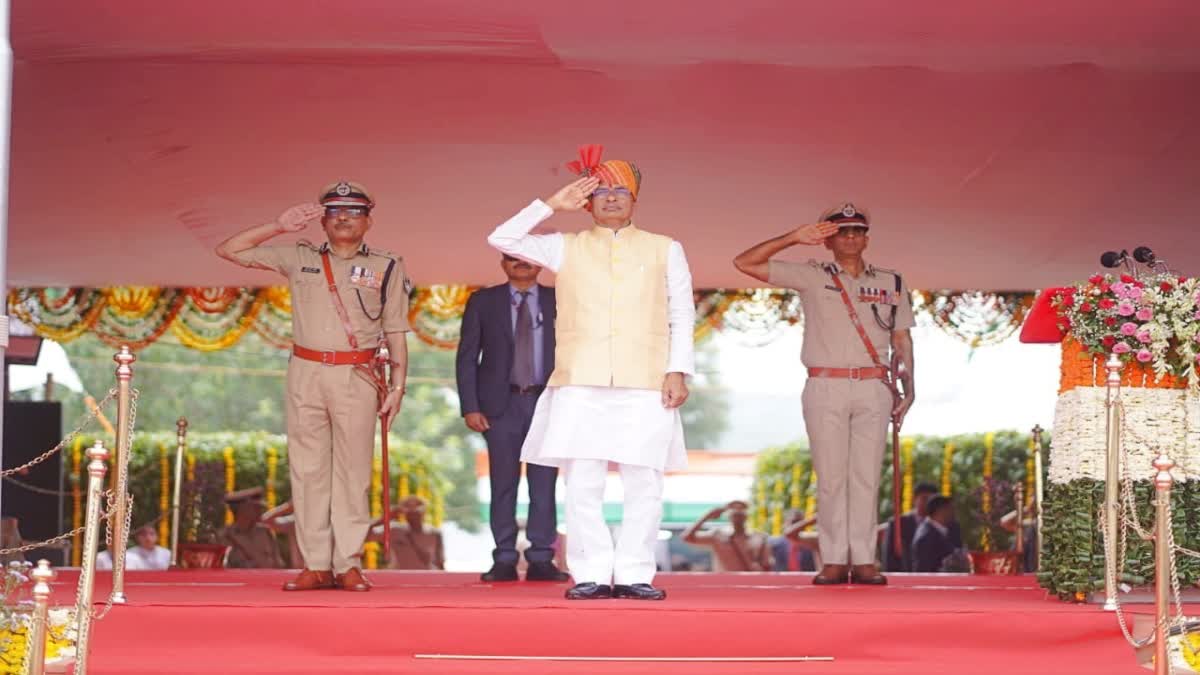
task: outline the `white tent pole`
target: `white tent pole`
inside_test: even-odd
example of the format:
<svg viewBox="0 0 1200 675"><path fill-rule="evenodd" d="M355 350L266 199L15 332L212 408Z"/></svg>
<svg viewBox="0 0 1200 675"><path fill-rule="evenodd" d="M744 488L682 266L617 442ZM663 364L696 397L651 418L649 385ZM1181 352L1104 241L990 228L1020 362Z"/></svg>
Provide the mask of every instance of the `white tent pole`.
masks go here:
<svg viewBox="0 0 1200 675"><path fill-rule="evenodd" d="M10 0L0 0L0 304L0 379L0 392L7 391L7 368L2 366L9 342L9 319L7 315L8 193L9 175L13 55L10 37ZM3 439L0 433L0 466L3 466ZM0 431L4 424L4 408L0 405Z"/></svg>

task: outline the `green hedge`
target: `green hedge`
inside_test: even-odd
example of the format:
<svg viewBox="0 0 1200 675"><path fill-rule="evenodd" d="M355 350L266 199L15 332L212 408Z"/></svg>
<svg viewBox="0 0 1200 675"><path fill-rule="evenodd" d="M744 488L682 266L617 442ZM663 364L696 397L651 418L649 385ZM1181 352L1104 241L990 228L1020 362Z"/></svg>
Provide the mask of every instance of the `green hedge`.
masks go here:
<svg viewBox="0 0 1200 675"><path fill-rule="evenodd" d="M194 459L194 480L188 483L185 469L181 517L182 522L193 522L189 532L184 532L184 538L208 539L224 525L225 513L223 497L227 487L225 450L232 447L234 490L260 486L273 490L276 505L290 499L286 436L262 433L189 433L187 451ZM172 491L176 437L175 433L135 433L130 460L130 491L134 498L132 526L158 521L162 514L163 476L162 450L167 449L168 503ZM446 478L436 452L423 445L404 441L391 434L389 443L393 498L403 491L412 494L423 488L431 499L431 515L436 518L447 494L455 488ZM72 450L64 455L64 472L70 485L86 486L86 454L82 460L79 473L74 472ZM111 448L112 437L87 435L79 438L84 452L98 438ZM268 463L273 448L277 462L272 483L268 486ZM74 509L71 497L67 497L64 512L69 520ZM474 489L473 484L459 489Z"/></svg>
<svg viewBox="0 0 1200 675"><path fill-rule="evenodd" d="M951 459L950 486L965 543L969 546L978 546L982 529L973 509L972 493L982 485L986 433L975 433L947 437L911 436L901 439L913 441L913 483L928 482L941 486L945 447L949 442L956 446ZM806 501L816 487L810 484L811 458L806 442L767 450L760 454L756 466L755 487L750 499L755 514L766 512L772 516L778 508L788 508L792 502L796 464L800 467L800 492ZM1003 431L994 433L993 452L993 479L1013 483L1025 481L1030 439L1029 434L1012 431ZM879 499L880 523L892 516L892 459L890 441L883 463ZM1007 548L1007 540L993 543L993 548ZM759 525L770 530L770 520ZM766 485L765 500L760 485ZM1042 441L1048 445L1048 434ZM782 480L782 491L776 487Z"/></svg>
<svg viewBox="0 0 1200 675"><path fill-rule="evenodd" d="M1063 599L1085 600L1086 594L1104 589L1105 566L1101 511L1104 501L1104 481L1081 479L1069 483L1048 485L1044 509L1043 554L1038 579L1042 586ZM1172 521L1176 544L1194 550L1200 548L1200 481L1177 482L1172 492ZM1132 585L1148 585L1153 583L1154 571L1153 542L1142 541L1132 530L1126 534L1127 552L1121 580ZM1154 520L1153 498L1154 489L1150 480L1134 483L1134 495L1140 523L1145 530L1152 531ZM1176 555L1177 572L1184 587L1200 581L1200 560L1182 555Z"/></svg>

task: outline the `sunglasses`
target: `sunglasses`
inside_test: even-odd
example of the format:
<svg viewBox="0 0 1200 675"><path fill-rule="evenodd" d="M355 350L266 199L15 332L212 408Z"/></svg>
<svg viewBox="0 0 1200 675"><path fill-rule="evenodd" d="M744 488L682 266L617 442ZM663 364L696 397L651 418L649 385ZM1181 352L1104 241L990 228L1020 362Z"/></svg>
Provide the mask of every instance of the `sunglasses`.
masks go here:
<svg viewBox="0 0 1200 675"><path fill-rule="evenodd" d="M352 218L359 218L368 216L368 209L364 207L350 206L333 206L325 208L325 217L334 218L342 214Z"/></svg>
<svg viewBox="0 0 1200 675"><path fill-rule="evenodd" d="M598 199L605 199L611 196L622 199L632 197L632 193L627 187L617 187L613 188L605 187L598 187L592 192L592 197Z"/></svg>

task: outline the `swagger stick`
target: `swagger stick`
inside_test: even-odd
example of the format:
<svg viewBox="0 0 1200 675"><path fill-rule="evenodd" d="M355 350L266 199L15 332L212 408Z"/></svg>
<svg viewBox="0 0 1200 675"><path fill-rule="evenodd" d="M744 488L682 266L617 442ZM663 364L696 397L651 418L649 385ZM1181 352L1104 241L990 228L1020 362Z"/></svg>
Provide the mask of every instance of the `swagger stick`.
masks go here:
<svg viewBox="0 0 1200 675"><path fill-rule="evenodd" d="M901 559L903 554L901 527L902 523L901 508L901 500L902 484L900 474L901 469L900 448L900 428L901 424L893 414L891 423L892 429L893 492L893 550L897 560ZM893 400L898 403L899 399L894 388Z"/></svg>
<svg viewBox="0 0 1200 675"><path fill-rule="evenodd" d="M390 565L390 550L391 546L390 531L390 523L392 518L390 504L390 478L388 442L390 415L381 412L380 417L382 425L381 438L381 495L383 519L383 558L385 567Z"/></svg>

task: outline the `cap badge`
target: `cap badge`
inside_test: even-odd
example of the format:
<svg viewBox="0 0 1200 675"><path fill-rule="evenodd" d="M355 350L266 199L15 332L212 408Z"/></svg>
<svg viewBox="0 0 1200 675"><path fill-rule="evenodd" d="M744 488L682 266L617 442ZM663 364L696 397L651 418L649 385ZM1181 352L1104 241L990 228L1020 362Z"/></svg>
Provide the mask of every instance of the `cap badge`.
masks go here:
<svg viewBox="0 0 1200 675"><path fill-rule="evenodd" d="M352 190L351 186L345 182L341 182L336 185L335 190L336 194L340 196L345 197L350 195Z"/></svg>
<svg viewBox="0 0 1200 675"><path fill-rule="evenodd" d="M841 212L842 215L847 218L851 218L859 214L853 204L847 203L842 207Z"/></svg>

